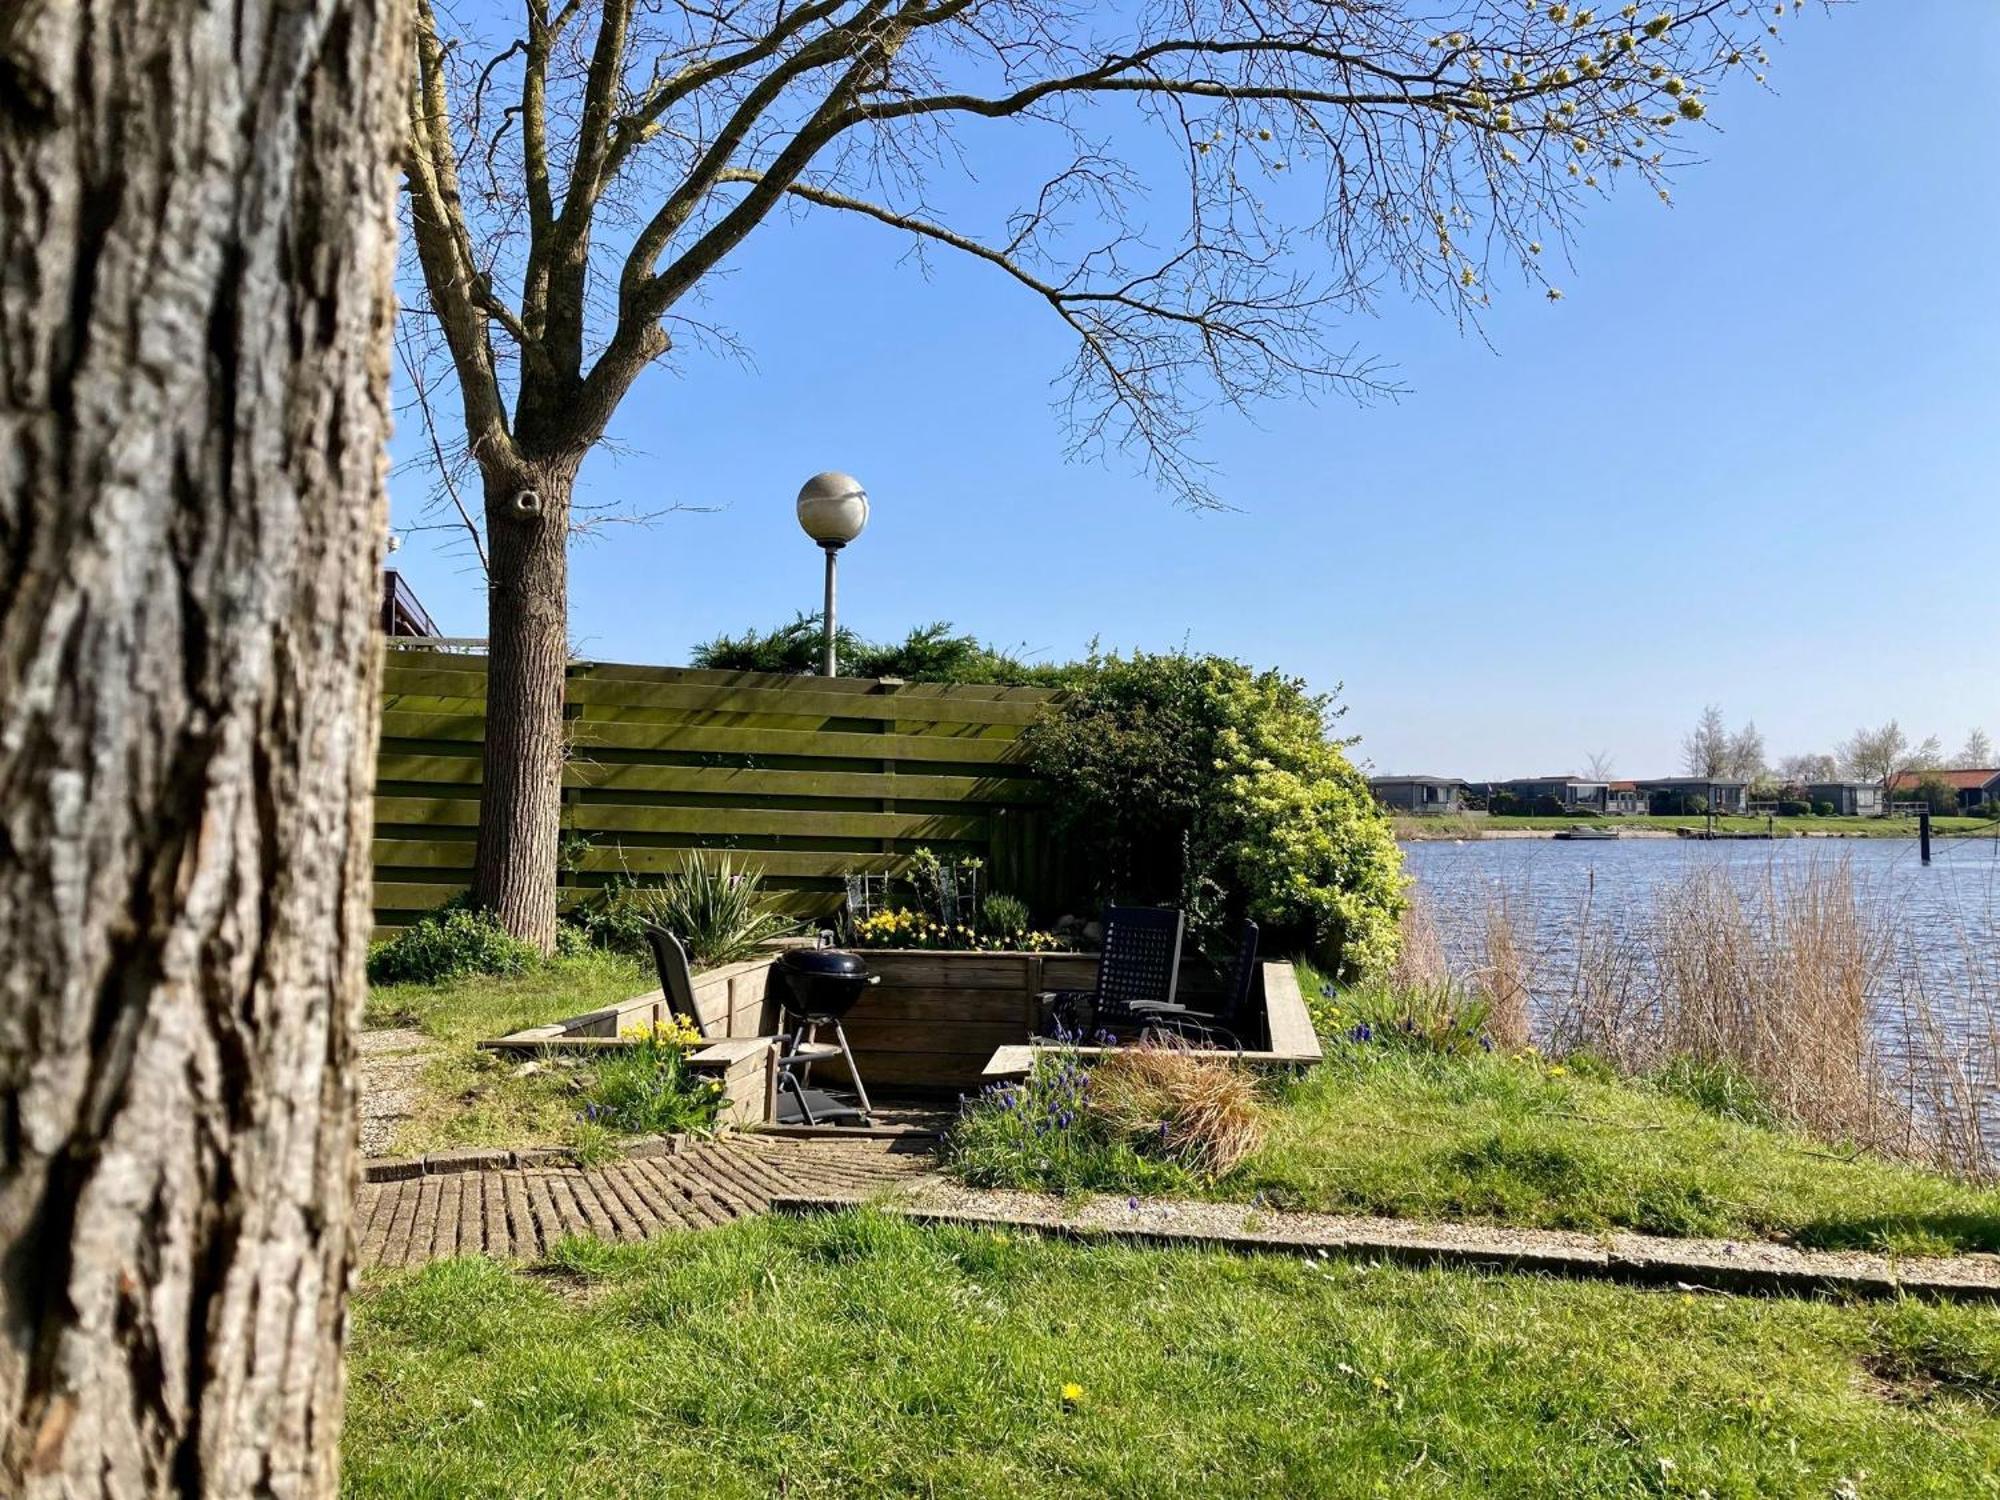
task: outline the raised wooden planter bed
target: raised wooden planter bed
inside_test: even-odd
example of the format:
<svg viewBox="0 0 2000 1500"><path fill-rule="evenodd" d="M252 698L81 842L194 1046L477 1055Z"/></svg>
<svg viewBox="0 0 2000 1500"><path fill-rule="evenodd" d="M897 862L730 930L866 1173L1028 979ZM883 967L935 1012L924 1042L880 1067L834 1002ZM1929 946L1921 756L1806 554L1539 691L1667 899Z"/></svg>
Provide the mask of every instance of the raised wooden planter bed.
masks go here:
<svg viewBox="0 0 2000 1500"><path fill-rule="evenodd" d="M775 1112L776 1076L773 1039L777 1024L775 998L769 994L776 953L705 971L694 979L695 1004L705 1035L715 1039L689 1056L690 1067L714 1077L725 1087L721 1123L739 1127L765 1123ZM581 1051L632 1046L626 1032L670 1019L670 1013L662 992L656 988L613 1006L479 1043L486 1050L535 1053L547 1050Z"/></svg>
<svg viewBox="0 0 2000 1500"><path fill-rule="evenodd" d="M1093 987L1096 955L916 950L863 950L870 970L882 978L844 1020L856 1063L871 1092L953 1096L1029 1070L1042 1019L1040 997L1046 991ZM783 1023L772 954L697 975L694 1001L711 1044L691 1054L691 1065L720 1077L726 1090L724 1122L745 1127L767 1122L775 1115L775 1039ZM1244 1040L1255 1045L1241 1060L1259 1068L1299 1068L1320 1060L1320 1048L1289 963L1263 963L1253 989L1253 1004L1263 1015L1263 1035ZM630 1045L623 1032L667 1018L667 1007L658 989L611 1007L485 1042L482 1047L507 1051L579 1050ZM1216 981L1204 966L1191 962L1183 972L1182 995L1198 1005ZM831 1062L814 1072L836 1086L846 1083L844 1066Z"/></svg>

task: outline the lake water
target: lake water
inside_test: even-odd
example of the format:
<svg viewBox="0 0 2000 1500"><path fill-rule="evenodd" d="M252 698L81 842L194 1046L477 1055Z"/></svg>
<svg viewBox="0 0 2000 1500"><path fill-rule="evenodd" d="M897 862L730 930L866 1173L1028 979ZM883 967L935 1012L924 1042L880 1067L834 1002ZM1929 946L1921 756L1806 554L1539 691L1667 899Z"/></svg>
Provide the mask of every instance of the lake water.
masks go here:
<svg viewBox="0 0 2000 1500"><path fill-rule="evenodd" d="M1517 928L1554 973L1575 949L1576 933L1586 907L1592 926L1618 933L1637 932L1652 920L1656 894L1698 871L1723 870L1752 898L1816 868L1850 870L1863 920L1887 923L1900 935L1898 962L1921 970L1926 990L1959 1025L1984 1027L2000 1004L2000 843L1989 836L1935 840L1933 865L1923 867L1915 839L1728 841L1624 838L1614 842L1511 839L1405 844L1405 859L1429 898L1448 955L1456 968L1476 965L1489 903L1504 898Z"/></svg>

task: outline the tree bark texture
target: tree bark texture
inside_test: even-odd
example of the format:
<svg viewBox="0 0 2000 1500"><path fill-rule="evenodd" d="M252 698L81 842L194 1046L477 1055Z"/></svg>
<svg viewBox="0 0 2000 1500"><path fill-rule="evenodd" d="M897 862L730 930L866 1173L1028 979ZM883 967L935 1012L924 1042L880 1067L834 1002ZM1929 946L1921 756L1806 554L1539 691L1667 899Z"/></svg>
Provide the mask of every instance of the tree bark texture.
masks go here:
<svg viewBox="0 0 2000 1500"><path fill-rule="evenodd" d="M483 469L489 558L489 663L480 809L472 899L511 933L549 952L555 944L562 771L565 754L564 701L568 660L566 550L576 462L492 462Z"/></svg>
<svg viewBox="0 0 2000 1500"><path fill-rule="evenodd" d="M352 1056L369 928L369 833L379 655L373 624L382 533L395 154L406 87L404 0L9 0L0 11L0 1492L10 1496L330 1494L336 1474L354 1151Z"/></svg>

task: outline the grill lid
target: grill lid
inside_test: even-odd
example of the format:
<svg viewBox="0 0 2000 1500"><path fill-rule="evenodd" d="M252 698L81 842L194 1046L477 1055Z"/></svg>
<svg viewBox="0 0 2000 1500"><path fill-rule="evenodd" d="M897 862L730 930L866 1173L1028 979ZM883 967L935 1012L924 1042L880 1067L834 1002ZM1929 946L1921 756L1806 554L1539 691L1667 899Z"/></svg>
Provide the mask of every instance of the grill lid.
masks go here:
<svg viewBox="0 0 2000 1500"><path fill-rule="evenodd" d="M802 976L844 978L853 979L867 977L867 965L858 954L831 948L795 948L786 950L780 955L779 964L786 973Z"/></svg>

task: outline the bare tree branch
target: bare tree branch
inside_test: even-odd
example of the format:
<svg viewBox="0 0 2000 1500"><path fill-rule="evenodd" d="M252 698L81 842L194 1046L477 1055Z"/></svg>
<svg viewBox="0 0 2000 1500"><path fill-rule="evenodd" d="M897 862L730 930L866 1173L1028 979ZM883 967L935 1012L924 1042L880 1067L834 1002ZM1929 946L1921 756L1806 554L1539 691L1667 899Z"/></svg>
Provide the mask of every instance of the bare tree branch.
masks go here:
<svg viewBox="0 0 2000 1500"><path fill-rule="evenodd" d="M1396 287L1475 327L1504 261L1555 298L1545 267L1568 246L1575 213L1625 177L1660 193L1725 73L1758 73L1767 18L1735 0L1699 0L1608 10L1524 0L1177 0L1115 15L1063 0L739 0L718 6L598 0L587 37L574 26L582 0L522 0L521 31L482 49L471 36L443 44L426 0L418 107L413 110L413 243L462 383L486 386L467 421L531 431L536 450L598 442L630 383L673 347L664 323L784 201L852 214L987 262L1059 314L1078 342L1062 412L1074 449L1126 446L1183 499L1209 500L1193 450L1204 409L1329 386L1370 398L1386 384L1332 332ZM987 122L1006 122L1016 145L1041 155L1060 148L1039 193L992 234L936 207L932 178L975 171ZM500 72L520 69L520 104L492 121L478 104ZM1160 153L1136 147L1149 134L1178 157L1179 196L1161 195ZM461 199L454 176L466 159L480 163L478 193ZM505 331L520 361L492 352L483 324ZM496 425L487 410L504 387L515 416ZM519 285L518 315L492 289L504 279ZM468 123L452 124L452 94L468 99Z"/></svg>

